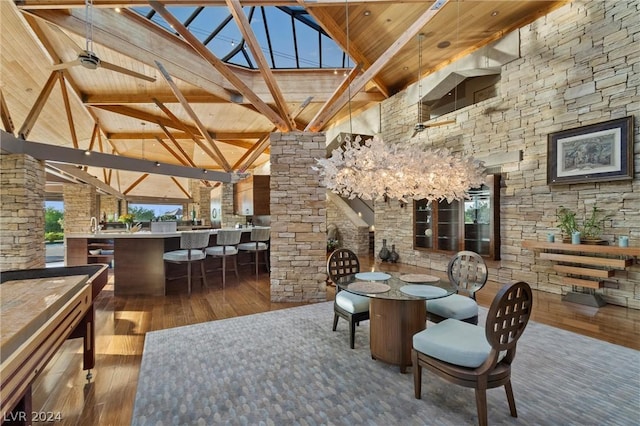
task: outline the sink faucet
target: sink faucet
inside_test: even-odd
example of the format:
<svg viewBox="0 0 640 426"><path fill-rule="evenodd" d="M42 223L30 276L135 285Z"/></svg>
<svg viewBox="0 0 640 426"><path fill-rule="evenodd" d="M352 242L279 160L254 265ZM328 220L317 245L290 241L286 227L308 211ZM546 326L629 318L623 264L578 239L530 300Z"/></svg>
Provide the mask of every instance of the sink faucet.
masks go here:
<svg viewBox="0 0 640 426"><path fill-rule="evenodd" d="M91 217L90 226L90 232L97 234L99 231L101 227L101 226L98 225L98 222L96 217Z"/></svg>

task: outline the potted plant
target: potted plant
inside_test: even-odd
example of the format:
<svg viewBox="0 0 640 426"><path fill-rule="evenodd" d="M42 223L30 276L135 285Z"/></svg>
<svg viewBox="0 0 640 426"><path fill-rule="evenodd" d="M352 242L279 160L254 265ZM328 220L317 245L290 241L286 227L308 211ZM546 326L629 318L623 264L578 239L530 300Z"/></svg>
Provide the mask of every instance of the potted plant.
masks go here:
<svg viewBox="0 0 640 426"><path fill-rule="evenodd" d="M605 213L595 205L591 209L590 215L583 218L581 226L576 218L577 213L561 205L556 213L559 222L557 226L562 232L564 242L570 242L573 234L579 231L581 242L589 244L602 244L607 243L601 237L604 226L604 221L612 216Z"/></svg>

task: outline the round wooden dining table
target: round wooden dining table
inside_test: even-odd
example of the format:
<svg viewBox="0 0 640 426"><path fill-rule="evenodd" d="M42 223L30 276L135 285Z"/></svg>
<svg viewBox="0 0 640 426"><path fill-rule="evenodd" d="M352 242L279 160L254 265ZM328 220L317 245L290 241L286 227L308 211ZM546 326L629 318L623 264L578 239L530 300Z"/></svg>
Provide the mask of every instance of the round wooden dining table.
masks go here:
<svg viewBox="0 0 640 426"><path fill-rule="evenodd" d="M411 365L412 336L426 328L426 308L425 301L448 296L454 293L456 289L447 281L434 276L422 274L408 274L377 272L362 272L340 278L336 284L341 290L347 291L370 298L370 349L372 358L394 365L399 365L401 373L406 373L406 367Z"/></svg>

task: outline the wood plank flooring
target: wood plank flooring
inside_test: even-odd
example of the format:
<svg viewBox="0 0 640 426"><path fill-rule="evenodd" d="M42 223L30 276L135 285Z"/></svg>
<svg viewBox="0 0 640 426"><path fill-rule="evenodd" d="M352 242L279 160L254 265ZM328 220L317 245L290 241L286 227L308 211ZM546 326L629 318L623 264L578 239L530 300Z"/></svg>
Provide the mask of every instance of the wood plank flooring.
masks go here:
<svg viewBox="0 0 640 426"><path fill-rule="evenodd" d="M228 275L226 286L223 290L219 273L207 275L208 288L201 289L198 280L194 285L194 292L190 297L184 292L161 297L114 297L112 279L96 300L96 367L92 372L94 377L89 384L85 378L86 372L82 370L82 347L80 338L67 341L41 374L33 386L33 411L60 413L61 425L129 425L132 414L138 375L143 351L145 332L297 306L302 303L274 303L269 300L269 287L268 274L262 271L257 281L252 270L241 271L239 284L232 273ZM559 295L534 292L534 311L532 320L640 350L640 311L609 305L599 309L562 302ZM371 259L362 259L362 270L380 270L413 273L429 273L446 279L446 274L406 265L373 263ZM480 305L488 306L499 287L496 282L490 282L477 294ZM326 300L333 300L335 290L330 286ZM327 327L331 327L332 318L327 318Z"/></svg>

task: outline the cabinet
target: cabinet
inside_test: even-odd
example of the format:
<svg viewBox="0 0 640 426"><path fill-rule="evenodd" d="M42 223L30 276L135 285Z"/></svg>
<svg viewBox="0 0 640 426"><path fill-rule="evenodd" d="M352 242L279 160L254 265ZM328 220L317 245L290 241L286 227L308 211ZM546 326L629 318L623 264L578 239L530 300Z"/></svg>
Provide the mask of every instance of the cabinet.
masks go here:
<svg viewBox="0 0 640 426"><path fill-rule="evenodd" d="M234 185L234 210L235 214L244 216L263 215L270 215L270 176L266 175L254 175L235 184Z"/></svg>
<svg viewBox="0 0 640 426"><path fill-rule="evenodd" d="M500 255L499 214L499 200L500 174L487 175L484 185L478 188L474 188L469 191L469 199L455 200L449 203L445 200L435 203L429 203L425 200L414 201L414 248L420 250L434 250L450 252L469 250L491 259L498 260Z"/></svg>

